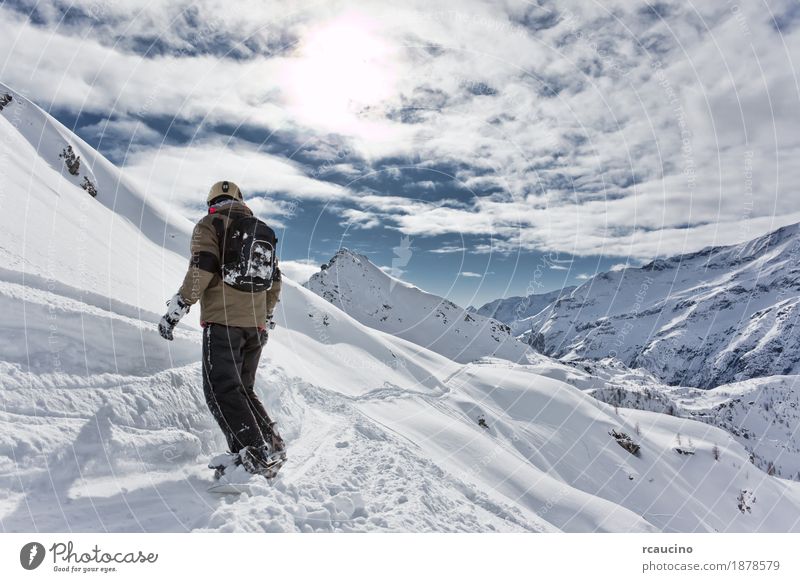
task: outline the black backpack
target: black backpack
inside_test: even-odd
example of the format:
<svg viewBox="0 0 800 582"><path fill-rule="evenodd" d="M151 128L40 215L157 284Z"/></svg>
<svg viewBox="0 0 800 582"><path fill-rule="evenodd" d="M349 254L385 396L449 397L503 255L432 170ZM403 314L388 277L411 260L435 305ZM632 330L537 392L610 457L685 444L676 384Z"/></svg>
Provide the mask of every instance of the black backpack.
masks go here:
<svg viewBox="0 0 800 582"><path fill-rule="evenodd" d="M276 259L277 238L274 231L262 221L253 216L233 216L226 229L222 219L218 218L213 221L220 247L221 278L224 283L238 290L256 293L270 289L277 274Z"/></svg>

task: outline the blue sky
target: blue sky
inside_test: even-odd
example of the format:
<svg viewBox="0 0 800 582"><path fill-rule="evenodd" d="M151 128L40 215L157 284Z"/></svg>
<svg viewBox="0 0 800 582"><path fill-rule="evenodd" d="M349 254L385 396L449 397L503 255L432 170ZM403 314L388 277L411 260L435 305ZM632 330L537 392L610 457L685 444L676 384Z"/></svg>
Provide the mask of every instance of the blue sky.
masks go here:
<svg viewBox="0 0 800 582"><path fill-rule="evenodd" d="M281 229L283 259L301 277L344 245L366 254L387 271L463 305L479 304L499 296L545 291L580 282L596 272L717 244L736 243L800 219L797 194L800 91L794 63L800 52L800 11L795 0L752 2L541 1L375 2L152 1L147 3L19 0L0 5L0 79L46 108L121 167L150 196L159 197L192 219L200 215L207 185L220 178L235 179L250 196L254 211Z"/></svg>

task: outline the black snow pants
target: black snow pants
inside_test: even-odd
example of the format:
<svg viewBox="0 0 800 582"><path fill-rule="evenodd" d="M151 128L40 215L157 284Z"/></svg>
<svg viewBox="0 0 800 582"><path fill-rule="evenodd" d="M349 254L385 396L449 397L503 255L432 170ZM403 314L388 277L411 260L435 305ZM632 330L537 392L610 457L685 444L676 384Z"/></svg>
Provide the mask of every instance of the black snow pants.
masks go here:
<svg viewBox="0 0 800 582"><path fill-rule="evenodd" d="M283 449L283 443L264 407L254 391L255 377L262 349L261 334L257 328L247 328L208 323L204 329L203 338L203 375L204 393L207 405L225 435L230 452L236 453L246 446L262 447L267 444Z"/></svg>

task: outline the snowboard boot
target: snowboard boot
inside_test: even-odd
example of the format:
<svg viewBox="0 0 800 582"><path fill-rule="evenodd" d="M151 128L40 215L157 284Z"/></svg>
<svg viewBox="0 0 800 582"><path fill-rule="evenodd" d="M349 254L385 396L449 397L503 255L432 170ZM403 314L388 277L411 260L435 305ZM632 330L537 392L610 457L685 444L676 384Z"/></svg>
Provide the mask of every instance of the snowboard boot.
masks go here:
<svg viewBox="0 0 800 582"><path fill-rule="evenodd" d="M242 464L239 455L240 454L227 452L218 455L212 458L208 465L209 469L214 469L214 479L219 480L225 473L228 470Z"/></svg>
<svg viewBox="0 0 800 582"><path fill-rule="evenodd" d="M239 457L242 465L246 471L252 474L260 475L268 479L274 478L286 460L286 454L285 449L279 450L272 450L272 446L266 445L262 447L257 447L249 446L242 449L239 453Z"/></svg>
<svg viewBox="0 0 800 582"><path fill-rule="evenodd" d="M267 442L271 449L271 454L282 460L282 463L286 461L286 446L284 441L275 427L276 423L275 421L269 423L269 431L267 437Z"/></svg>

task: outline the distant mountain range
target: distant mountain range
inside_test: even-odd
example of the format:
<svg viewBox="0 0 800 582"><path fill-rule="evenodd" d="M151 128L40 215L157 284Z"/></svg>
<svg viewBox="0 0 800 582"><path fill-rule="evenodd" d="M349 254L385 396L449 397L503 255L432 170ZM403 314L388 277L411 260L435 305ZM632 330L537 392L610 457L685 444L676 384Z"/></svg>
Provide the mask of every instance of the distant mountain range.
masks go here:
<svg viewBox="0 0 800 582"><path fill-rule="evenodd" d="M342 248L305 286L365 324L429 348L456 361L467 362L488 355L521 362L528 346L546 355L568 361L614 357L630 368L642 368L665 384L707 388L759 377L796 374L800 368L800 309L800 225L795 224L739 245L710 247L701 251L653 261L644 266L601 273L577 287L569 287L543 294L497 299L478 308L464 308L389 276L363 256Z"/></svg>
<svg viewBox="0 0 800 582"><path fill-rule="evenodd" d="M521 323L528 318L537 314L552 303L562 297L568 296L577 287L569 286L559 290L538 294L531 294L527 296L515 296L507 298L496 299L478 308L471 307L467 310L486 317L495 319L510 326L513 333L522 333L529 329Z"/></svg>
<svg viewBox="0 0 800 582"><path fill-rule="evenodd" d="M654 261L640 268L631 268L599 274L532 317L511 323L515 329L528 329L523 335L544 354L568 360L574 359L614 357L633 368L645 368L667 384L709 388L723 384L759 377L796 374L800 368L800 331L798 318L800 299L800 225L794 224L740 245L712 247L697 252Z"/></svg>

